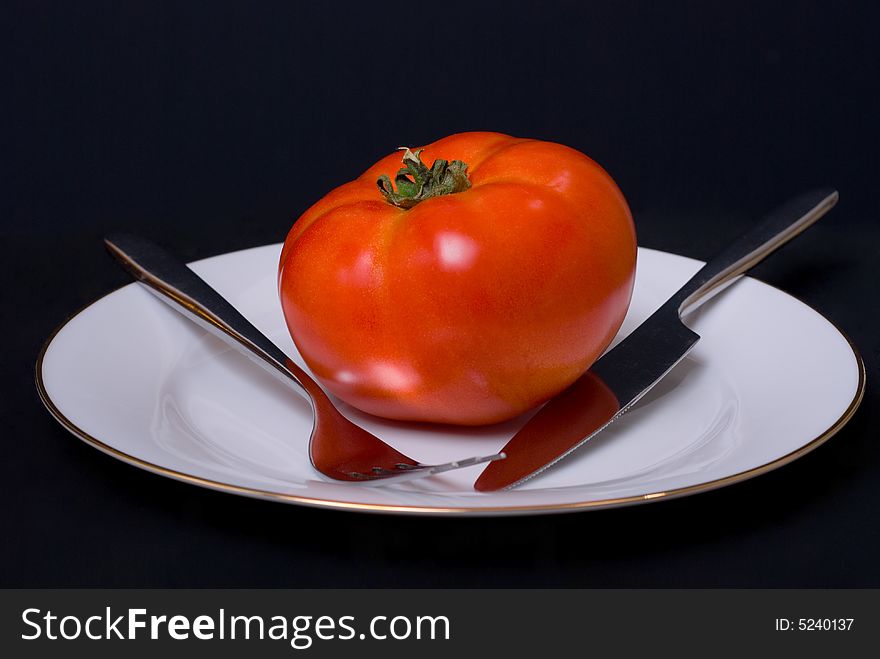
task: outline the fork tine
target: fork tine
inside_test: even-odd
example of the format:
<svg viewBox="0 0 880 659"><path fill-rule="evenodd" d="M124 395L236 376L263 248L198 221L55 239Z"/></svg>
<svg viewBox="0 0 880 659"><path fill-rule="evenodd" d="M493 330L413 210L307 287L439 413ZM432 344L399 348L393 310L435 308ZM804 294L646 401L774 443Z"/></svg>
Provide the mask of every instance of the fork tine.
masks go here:
<svg viewBox="0 0 880 659"><path fill-rule="evenodd" d="M359 474L353 471L349 475L356 479L363 485L372 486L385 485L392 483L405 482L475 465L506 458L503 452L485 456L478 456L456 461L435 465L417 464L413 465L401 463L396 465L394 469L386 469L379 467L374 467L369 474Z"/></svg>

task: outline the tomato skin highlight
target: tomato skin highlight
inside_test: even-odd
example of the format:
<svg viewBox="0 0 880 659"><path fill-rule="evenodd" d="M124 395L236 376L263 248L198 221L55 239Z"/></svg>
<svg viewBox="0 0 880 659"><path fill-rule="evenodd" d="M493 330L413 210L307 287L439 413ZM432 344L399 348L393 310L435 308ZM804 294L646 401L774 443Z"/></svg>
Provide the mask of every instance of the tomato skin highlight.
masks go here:
<svg viewBox="0 0 880 659"><path fill-rule="evenodd" d="M393 177L402 165L400 151L386 156L356 180L336 188L306 211L294 224L283 247L279 271L279 292L286 321L296 346L311 370L327 390L360 410L391 419L471 425L495 423L515 417L559 393L587 370L613 339L629 307L635 273L636 241L631 214L622 194L607 172L585 155L564 145L485 132L455 134L424 147L420 157L429 168L436 159L465 161L471 187L461 192L428 198L405 210L386 201L375 182L383 173Z"/></svg>

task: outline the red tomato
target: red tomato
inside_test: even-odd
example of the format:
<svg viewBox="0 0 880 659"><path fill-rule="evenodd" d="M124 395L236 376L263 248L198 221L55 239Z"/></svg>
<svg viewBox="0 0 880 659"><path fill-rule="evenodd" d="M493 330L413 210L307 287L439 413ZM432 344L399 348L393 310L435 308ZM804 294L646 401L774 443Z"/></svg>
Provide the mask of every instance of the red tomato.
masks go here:
<svg viewBox="0 0 880 659"><path fill-rule="evenodd" d="M366 412L393 419L475 425L507 420L551 398L579 377L607 347L621 324L631 299L636 260L636 241L631 215L624 197L609 175L589 157L564 145L485 132L452 135L404 156L405 176L399 151L382 159L355 180L330 192L298 218L286 239L280 262L279 287L284 314L294 342L314 375L337 397Z"/></svg>

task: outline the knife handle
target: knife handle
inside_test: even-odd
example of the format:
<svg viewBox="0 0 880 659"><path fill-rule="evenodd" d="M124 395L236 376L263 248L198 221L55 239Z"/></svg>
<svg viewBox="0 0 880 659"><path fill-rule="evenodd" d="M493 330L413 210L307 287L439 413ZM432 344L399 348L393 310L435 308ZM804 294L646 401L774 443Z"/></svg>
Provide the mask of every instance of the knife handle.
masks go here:
<svg viewBox="0 0 880 659"><path fill-rule="evenodd" d="M664 306L664 311L674 311L680 317L691 311L720 291L762 260L817 221L835 205L838 199L838 192L832 189L819 189L801 195L790 200L767 215L764 220L736 240L718 255L705 264Z"/></svg>

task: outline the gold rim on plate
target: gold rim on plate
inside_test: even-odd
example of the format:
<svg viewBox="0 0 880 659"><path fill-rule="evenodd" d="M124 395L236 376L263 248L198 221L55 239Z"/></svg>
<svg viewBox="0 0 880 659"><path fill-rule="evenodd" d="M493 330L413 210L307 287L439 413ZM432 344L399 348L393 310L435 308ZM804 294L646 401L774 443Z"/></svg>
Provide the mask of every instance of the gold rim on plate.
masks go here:
<svg viewBox="0 0 880 659"><path fill-rule="evenodd" d="M859 352L845 332L813 307L795 298L799 302L807 306L833 326L847 342L858 365L858 382L854 397L845 411L828 429L796 450L763 465L712 481L674 489L624 497L578 502L536 505L476 507L459 506L451 507L436 507L374 504L292 495L225 483L192 475L146 461L114 448L80 428L64 415L51 399L45 388L42 375L43 360L52 341L63 328L83 311L104 298L128 286L137 285L132 283L110 292L81 308L56 328L46 340L41 348L35 367L36 386L41 400L53 417L68 431L91 446L122 461L145 470L180 481L219 491L261 499L328 509L383 513L446 515L490 515L496 513L524 514L533 513L568 512L616 507L680 497L712 490L753 478L783 466L812 451L836 434L852 417L863 400L866 383L866 372L864 362ZM774 286L761 282L786 296L794 297Z"/></svg>

